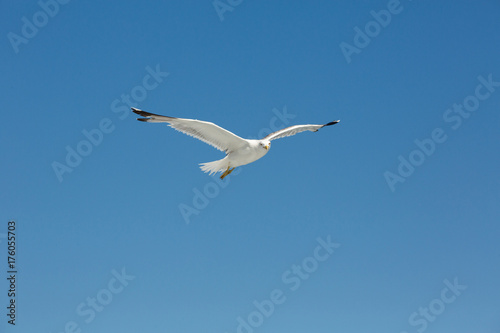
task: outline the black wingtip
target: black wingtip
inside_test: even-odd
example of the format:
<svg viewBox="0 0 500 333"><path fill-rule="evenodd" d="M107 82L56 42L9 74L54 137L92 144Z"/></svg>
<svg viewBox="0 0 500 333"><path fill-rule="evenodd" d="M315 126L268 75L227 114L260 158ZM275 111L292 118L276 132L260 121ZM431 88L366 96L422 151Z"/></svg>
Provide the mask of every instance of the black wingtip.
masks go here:
<svg viewBox="0 0 500 333"><path fill-rule="evenodd" d="M131 110L135 113L143 117L149 117L151 114L147 112L141 110L133 107L131 107ZM147 122L151 118L137 118L138 121Z"/></svg>
<svg viewBox="0 0 500 333"><path fill-rule="evenodd" d="M330 126L336 124L340 122L340 120L335 120L337 121L333 121L328 123L324 125L323 124L323 128L325 126Z"/></svg>
<svg viewBox="0 0 500 333"><path fill-rule="evenodd" d="M133 108L132 106L131 110L135 113L141 116L146 117L153 115L153 114L150 113L136 108Z"/></svg>
<svg viewBox="0 0 500 333"><path fill-rule="evenodd" d="M135 108L131 107L131 110L135 113L143 117L160 117L165 118L176 119L178 118L172 117L164 116L148 112ZM150 118L144 119L137 118L139 119L137 120L146 121Z"/></svg>

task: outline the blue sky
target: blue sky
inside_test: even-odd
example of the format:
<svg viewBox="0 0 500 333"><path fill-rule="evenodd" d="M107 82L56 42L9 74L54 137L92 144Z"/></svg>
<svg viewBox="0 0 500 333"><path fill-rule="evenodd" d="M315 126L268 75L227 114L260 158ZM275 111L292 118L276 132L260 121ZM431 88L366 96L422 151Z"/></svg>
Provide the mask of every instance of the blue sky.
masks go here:
<svg viewBox="0 0 500 333"><path fill-rule="evenodd" d="M291 332L498 332L500 328L499 248L500 140L500 41L499 2L492 1L264 1L172 1L160 4L135 1L97 2L42 0L4 3L1 15L3 74L0 80L4 116L0 126L2 152L0 218L2 332ZM158 114L212 121L243 137L255 137L273 127L341 120L340 124L273 142L270 152L261 161L239 168L222 183L199 170L198 163L221 159L222 152L162 125L141 123L128 110L130 105ZM7 323L6 236L8 220L17 222L16 327Z"/></svg>

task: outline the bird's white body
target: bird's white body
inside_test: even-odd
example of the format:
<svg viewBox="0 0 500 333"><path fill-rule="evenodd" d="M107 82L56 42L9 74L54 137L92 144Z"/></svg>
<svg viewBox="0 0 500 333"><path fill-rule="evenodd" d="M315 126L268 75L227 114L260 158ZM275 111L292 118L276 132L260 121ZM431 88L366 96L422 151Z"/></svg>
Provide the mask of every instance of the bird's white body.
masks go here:
<svg viewBox="0 0 500 333"><path fill-rule="evenodd" d="M269 151L272 140L293 135L305 131L317 132L320 128L338 123L339 121L332 122L322 125L298 125L292 126L282 129L270 134L261 140L254 140L244 139L211 122L163 116L132 108L133 112L146 118L138 118L139 121L158 123L168 123L170 127L205 142L226 153L226 157L220 160L200 164L203 171L212 174L223 170L222 179L229 174L237 167L251 163L263 157Z"/></svg>
<svg viewBox="0 0 500 333"><path fill-rule="evenodd" d="M216 161L204 163L200 163L202 171L207 172L211 174L219 171L237 167L251 163L261 158L267 154L271 143L267 144L264 140L247 140L248 144L233 152L228 152L225 158ZM266 143L268 148L262 148L266 146Z"/></svg>
<svg viewBox="0 0 500 333"><path fill-rule="evenodd" d="M245 165L255 161L261 158L266 155L269 151L270 147L270 143L266 142L262 140L247 140L248 146L244 148L231 153L227 157L230 163L231 163L230 167L235 167ZM268 148L262 148L267 146Z"/></svg>

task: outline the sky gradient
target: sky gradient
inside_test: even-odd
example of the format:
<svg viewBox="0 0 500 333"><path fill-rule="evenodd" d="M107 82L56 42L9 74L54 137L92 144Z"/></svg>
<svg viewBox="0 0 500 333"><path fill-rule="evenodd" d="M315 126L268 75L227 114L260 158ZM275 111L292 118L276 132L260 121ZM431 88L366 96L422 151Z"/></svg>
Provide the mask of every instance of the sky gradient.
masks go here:
<svg viewBox="0 0 500 333"><path fill-rule="evenodd" d="M0 306L1 332L288 332L385 332L500 332L500 246L500 172L500 26L498 1L280 1L172 1L160 4L131 1L96 2L43 0L2 3L2 77L0 81L4 117L0 125L1 149L0 254L2 271ZM222 181L201 172L198 163L221 159L224 153L164 125L137 122L129 107L170 116L211 121L245 138L256 138L282 127L298 124L321 124L340 119L337 125L275 141L266 157L238 169ZM7 323L7 221L17 221L16 328Z"/></svg>

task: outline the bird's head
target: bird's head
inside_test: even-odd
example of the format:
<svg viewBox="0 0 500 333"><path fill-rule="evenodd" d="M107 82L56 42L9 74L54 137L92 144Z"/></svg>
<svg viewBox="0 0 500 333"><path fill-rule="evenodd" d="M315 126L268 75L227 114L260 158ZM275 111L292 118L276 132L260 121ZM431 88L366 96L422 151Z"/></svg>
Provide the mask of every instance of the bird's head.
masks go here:
<svg viewBox="0 0 500 333"><path fill-rule="evenodd" d="M267 151L270 149L271 143L270 141L262 141L259 143L261 147Z"/></svg>

